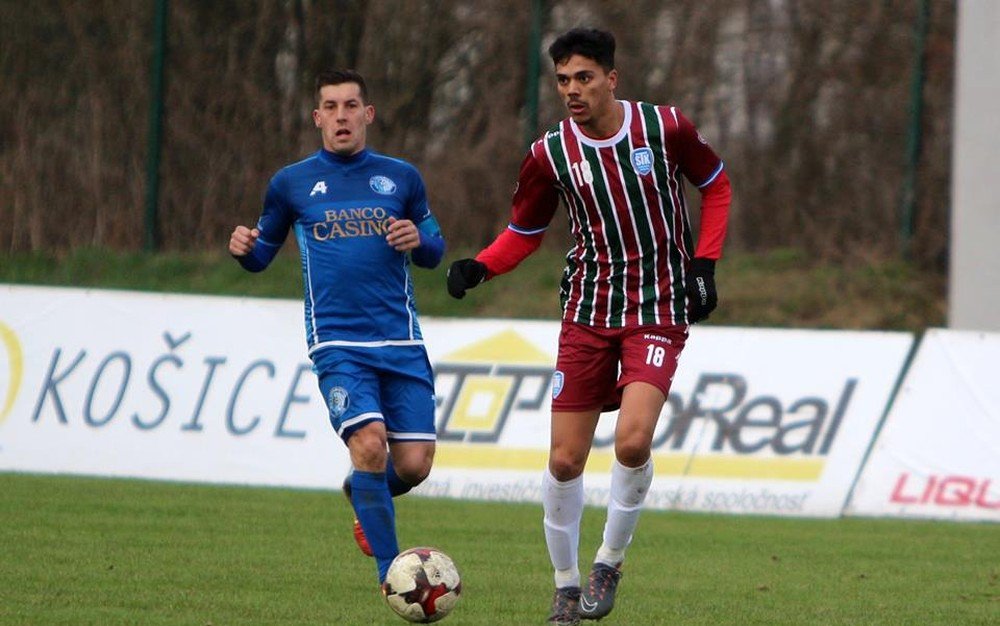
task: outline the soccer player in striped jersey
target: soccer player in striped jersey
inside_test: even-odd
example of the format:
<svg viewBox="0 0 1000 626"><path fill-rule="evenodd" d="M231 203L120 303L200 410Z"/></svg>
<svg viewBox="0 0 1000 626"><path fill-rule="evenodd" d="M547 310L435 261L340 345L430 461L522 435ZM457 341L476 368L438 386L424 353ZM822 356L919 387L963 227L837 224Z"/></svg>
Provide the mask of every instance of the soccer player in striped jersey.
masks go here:
<svg viewBox="0 0 1000 626"><path fill-rule="evenodd" d="M436 441L433 376L419 327L409 263L428 268L438 266L446 244L428 206L424 184L418 170L408 163L376 153L366 147L366 130L375 118L363 77L350 69L320 73L316 81L317 107L312 116L323 140L320 151L275 173L268 186L261 215L255 227L238 226L232 233L228 249L244 268L255 273L266 268L293 228L302 263L308 348L333 427L347 445L353 469L343 487L355 510L355 538L363 552L375 558L379 582L383 583L389 564L399 552L392 499L420 483L430 472Z"/></svg>
<svg viewBox="0 0 1000 626"><path fill-rule="evenodd" d="M576 624L581 619L600 619L612 609L622 563L653 475L651 456L652 436L692 323L706 319L717 303L713 272L725 237L731 193L723 163L691 123L676 107L615 99L614 36L599 30L575 29L557 38L550 48L558 91L570 115L534 142L521 167L508 228L474 258L455 261L448 270L448 290L461 299L469 288L510 271L539 246L561 198L566 207L575 244L569 251L561 287L563 317L553 389L550 455L543 481L544 530L556 586L549 623ZM615 455L604 536L587 580L581 585L578 563L579 529L583 505L582 475L600 412L620 408L615 434ZM702 193L701 221L696 246L690 228L683 178Z"/></svg>

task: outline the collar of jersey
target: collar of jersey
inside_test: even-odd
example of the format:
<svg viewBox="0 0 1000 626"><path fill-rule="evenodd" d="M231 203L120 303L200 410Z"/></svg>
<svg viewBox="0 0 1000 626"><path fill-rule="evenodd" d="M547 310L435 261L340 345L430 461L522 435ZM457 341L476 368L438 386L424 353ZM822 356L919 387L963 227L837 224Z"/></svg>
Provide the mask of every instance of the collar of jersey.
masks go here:
<svg viewBox="0 0 1000 626"><path fill-rule="evenodd" d="M622 125L618 131L611 137L604 139L593 139L584 134L573 120L569 118L570 125L574 133L581 143L596 148L610 147L616 144L624 138L628 132L631 124L632 111L630 105L627 101L617 100L617 102L623 106L624 114Z"/></svg>
<svg viewBox="0 0 1000 626"><path fill-rule="evenodd" d="M343 156L321 147L319 154L322 159L330 163L338 165L355 165L363 163L371 152L366 148L350 156Z"/></svg>

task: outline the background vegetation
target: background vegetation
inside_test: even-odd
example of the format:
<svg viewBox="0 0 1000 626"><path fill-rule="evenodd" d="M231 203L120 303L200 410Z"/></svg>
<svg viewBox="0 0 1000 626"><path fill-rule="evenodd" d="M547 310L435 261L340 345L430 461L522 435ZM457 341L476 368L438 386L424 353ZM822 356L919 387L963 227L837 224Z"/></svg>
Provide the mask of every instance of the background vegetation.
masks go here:
<svg viewBox="0 0 1000 626"><path fill-rule="evenodd" d="M310 121L313 75L324 66L356 66L370 79L377 116L371 142L381 150L414 161L426 176L433 206L454 248L478 248L503 227L526 136L536 135L566 114L552 87L551 66L544 51L556 34L576 25L598 25L617 33L621 97L676 104L692 118L726 161L735 192L729 250L756 252L795 247L808 259L892 258L902 250L900 227L919 2L912 0L719 0L543 1L540 74L528 76L530 2L526 0L336 0L170 0L164 138L159 227L166 251L202 251L220 248L234 225L255 220L266 181L276 169L316 149L318 140ZM154 2L142 0L4 0L0 6L0 255L25 252L60 254L83 246L134 252L142 247ZM921 270L941 275L946 260L955 18L955 0L931 1L912 259ZM527 128L526 82L536 81L542 97L537 127Z"/></svg>
<svg viewBox="0 0 1000 626"><path fill-rule="evenodd" d="M720 325L901 330L917 331L945 324L944 284L941 277L919 271L913 265L896 260L819 261L798 249L777 249L764 253L733 253L716 271L721 304L707 323ZM301 299L302 280L298 257L284 249L267 271L253 275L243 270L223 250L153 254L81 248L62 256L28 253L12 255L0 264L0 283L64 285L175 292ZM465 257L471 250L451 250L445 262L434 271L412 270L419 311L426 316L468 316L559 319L558 287L563 263L561 253L543 248L523 263L516 273L487 283L470 292L464 300L453 300L445 291L445 275L448 259Z"/></svg>
<svg viewBox="0 0 1000 626"><path fill-rule="evenodd" d="M722 304L711 323L785 326L920 329L944 324L955 15L955 0L930 1L919 135L909 135L920 1L810 0L541 1L542 45L531 49L530 0L450 0L399 2L388 0L218 0L170 0L158 225L161 255L143 254L155 2L143 0L39 0L28 3L0 0L0 266L0 281L300 297L291 238L279 267L259 278L242 276L222 252L234 224L254 222L266 182L276 169L315 150L319 141L310 121L313 75L326 66L356 66L368 76L377 113L370 141L379 150L411 160L423 171L435 211L449 241L448 261L481 248L503 228L525 142L566 114L554 91L545 49L558 33L577 25L598 25L617 33L621 97L679 105L725 158L735 192L726 257L719 273ZM557 317L555 289L562 254L569 245L564 216L558 214L542 251L515 280L499 281L459 304L445 298L440 273L417 273L424 314ZM918 154L911 238L903 209L909 148ZM526 93L529 82L541 93L537 123L533 125ZM529 53L542 56L538 75L529 75Z"/></svg>

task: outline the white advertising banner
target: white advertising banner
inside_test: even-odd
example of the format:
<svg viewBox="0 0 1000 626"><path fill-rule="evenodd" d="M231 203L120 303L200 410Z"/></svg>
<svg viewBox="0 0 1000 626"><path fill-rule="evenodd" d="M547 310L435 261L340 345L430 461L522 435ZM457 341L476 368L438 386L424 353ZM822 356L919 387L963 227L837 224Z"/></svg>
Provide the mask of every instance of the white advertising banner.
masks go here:
<svg viewBox="0 0 1000 626"><path fill-rule="evenodd" d="M933 329L926 332L856 487L846 512L853 515L974 520L1000 522L1000 389L996 374L1000 356L1000 334Z"/></svg>
<svg viewBox="0 0 1000 626"><path fill-rule="evenodd" d="M0 337L5 355L0 355L0 470L88 474L191 481L336 488L350 467L346 449L332 433L305 350L302 303L291 301L165 295L125 292L0 286Z"/></svg>
<svg viewBox="0 0 1000 626"><path fill-rule="evenodd" d="M839 516L914 339L907 333L888 333L693 327L654 438L655 479L646 502L650 508L694 511L799 516ZM437 375L439 446L431 479L421 486L420 492L461 498L540 501L540 476L547 458L549 430L548 411L559 326L555 323L494 320L437 321L424 329ZM601 419L584 478L588 504L605 505L610 481L615 413Z"/></svg>
<svg viewBox="0 0 1000 626"><path fill-rule="evenodd" d="M147 294L90 290L0 286L0 470L77 473L179 480L336 488L349 466L346 450L333 433L305 352L301 303L288 301ZM802 516L838 516L913 342L909 333L892 333L693 327L654 439L655 479L646 504L655 509ZM540 501L540 477L547 458L550 401L559 325L556 321L423 319L422 326L436 377L438 449L431 477L417 490L419 494L472 499ZM589 504L606 504L613 450L614 413L602 419L584 478Z"/></svg>

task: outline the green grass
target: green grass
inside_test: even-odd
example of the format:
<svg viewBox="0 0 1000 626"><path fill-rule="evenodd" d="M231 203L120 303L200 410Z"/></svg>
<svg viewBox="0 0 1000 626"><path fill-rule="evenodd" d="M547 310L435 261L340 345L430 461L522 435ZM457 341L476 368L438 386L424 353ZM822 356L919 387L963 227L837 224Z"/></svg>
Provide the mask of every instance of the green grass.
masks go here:
<svg viewBox="0 0 1000 626"><path fill-rule="evenodd" d="M350 535L351 512L339 492L191 485L142 481L0 474L0 624L326 625L403 624L388 610L376 588L373 562L357 552ZM994 525L853 519L806 520L698 515L646 511L630 551L616 609L602 625L691 624L996 624L1000 611L1000 527ZM543 623L551 593L551 574L542 536L540 506L528 504L479 503L406 497L397 500L401 546L436 545L453 556L463 573L464 597L447 623L454 625L522 625ZM599 540L604 511L585 510L581 557L589 560Z"/></svg>
<svg viewBox="0 0 1000 626"><path fill-rule="evenodd" d="M945 277L927 273L900 261L863 259L841 264L821 263L802 251L784 249L762 254L731 254L720 262L716 273L721 304L708 323L715 325L903 330L917 331L945 324ZM0 259L0 282L300 299L303 282L294 246L288 246L264 273L247 274L225 253L118 253L104 250L80 249L63 256L41 254L13 255ZM558 287L564 262L562 253L543 247L513 273L478 287L460 302L449 297L445 289L446 268L451 261L468 255L470 251L452 251L436 270L413 269L418 306L423 315L446 317L506 317L536 319L559 319Z"/></svg>

